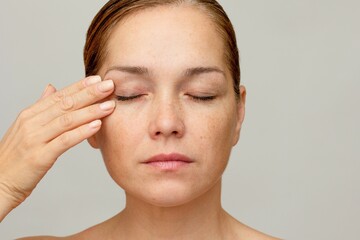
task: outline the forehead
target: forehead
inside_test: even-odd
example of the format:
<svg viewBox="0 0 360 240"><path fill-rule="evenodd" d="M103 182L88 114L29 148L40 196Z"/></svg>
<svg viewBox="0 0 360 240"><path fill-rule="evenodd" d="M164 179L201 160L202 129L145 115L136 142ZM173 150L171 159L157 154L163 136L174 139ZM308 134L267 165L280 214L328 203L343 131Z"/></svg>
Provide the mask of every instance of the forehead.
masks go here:
<svg viewBox="0 0 360 240"><path fill-rule="evenodd" d="M170 69L183 68L195 66L217 66L225 70L224 47L224 43L213 22L206 13L194 6L166 6L162 7L156 7L143 10L129 16L122 21L114 28L107 45L107 54L105 65L114 65L118 64L133 65L141 65L145 66Z"/></svg>

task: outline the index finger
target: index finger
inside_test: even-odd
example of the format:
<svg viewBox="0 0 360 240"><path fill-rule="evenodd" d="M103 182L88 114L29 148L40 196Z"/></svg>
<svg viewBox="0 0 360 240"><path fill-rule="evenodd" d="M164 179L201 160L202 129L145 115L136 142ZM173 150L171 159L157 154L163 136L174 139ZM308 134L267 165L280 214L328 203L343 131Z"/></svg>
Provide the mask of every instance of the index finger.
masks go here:
<svg viewBox="0 0 360 240"><path fill-rule="evenodd" d="M101 77L96 75L97 76L90 76L75 83L61 90L56 92L45 98L41 99L36 103L32 106L30 108L32 113L35 115L45 110L46 109L62 100L65 96L68 96L73 94L79 92L87 87L99 82L101 82Z"/></svg>

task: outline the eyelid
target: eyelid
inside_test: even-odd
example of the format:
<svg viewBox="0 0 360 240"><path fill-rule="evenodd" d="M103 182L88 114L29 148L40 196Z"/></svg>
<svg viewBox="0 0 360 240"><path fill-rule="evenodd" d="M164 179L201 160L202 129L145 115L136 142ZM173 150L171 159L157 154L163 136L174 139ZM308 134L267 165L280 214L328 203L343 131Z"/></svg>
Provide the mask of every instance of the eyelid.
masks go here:
<svg viewBox="0 0 360 240"><path fill-rule="evenodd" d="M199 96L188 94L187 94L189 97L196 101L203 101L203 102L207 101L211 101L215 99L216 99L217 96L215 95L209 95Z"/></svg>
<svg viewBox="0 0 360 240"><path fill-rule="evenodd" d="M117 100L120 101L130 101L140 97L146 94L137 94L139 95L128 96L124 96L116 95Z"/></svg>

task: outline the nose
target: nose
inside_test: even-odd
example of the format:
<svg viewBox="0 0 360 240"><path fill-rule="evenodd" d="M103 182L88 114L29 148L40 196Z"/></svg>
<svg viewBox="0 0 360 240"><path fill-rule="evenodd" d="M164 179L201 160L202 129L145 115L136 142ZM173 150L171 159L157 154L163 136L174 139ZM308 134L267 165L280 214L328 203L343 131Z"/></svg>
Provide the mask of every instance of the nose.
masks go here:
<svg viewBox="0 0 360 240"><path fill-rule="evenodd" d="M161 101L157 101L153 107L152 116L149 127L149 132L152 139L157 140L162 138L166 139L171 137L180 138L184 135L185 130L185 126L183 121L181 107L176 101L172 101L168 99L164 99Z"/></svg>

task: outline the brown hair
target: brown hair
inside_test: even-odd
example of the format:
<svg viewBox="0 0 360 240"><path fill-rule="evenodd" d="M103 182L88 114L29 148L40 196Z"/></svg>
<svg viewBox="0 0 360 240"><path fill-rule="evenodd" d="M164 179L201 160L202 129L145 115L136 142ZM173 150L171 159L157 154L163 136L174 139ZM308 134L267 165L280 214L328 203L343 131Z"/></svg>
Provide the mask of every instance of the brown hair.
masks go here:
<svg viewBox="0 0 360 240"><path fill-rule="evenodd" d="M239 55L234 28L230 20L221 5L215 0L110 0L98 13L93 20L88 30L87 34L86 43L84 49L84 59L86 76L96 75L105 59L106 55L106 48L107 42L111 34L113 27L123 19L131 14L146 8L172 4L175 5L179 5L185 3L199 7L199 9L204 10L207 14L214 22L219 32L225 43L225 56L224 56L233 79L234 92L239 100L240 94L239 88L240 84L240 74Z"/></svg>

